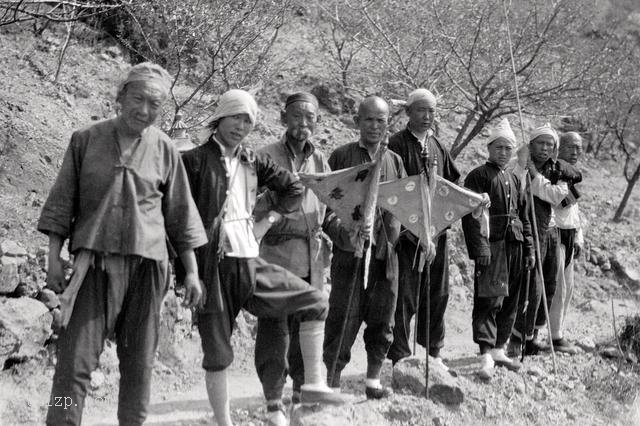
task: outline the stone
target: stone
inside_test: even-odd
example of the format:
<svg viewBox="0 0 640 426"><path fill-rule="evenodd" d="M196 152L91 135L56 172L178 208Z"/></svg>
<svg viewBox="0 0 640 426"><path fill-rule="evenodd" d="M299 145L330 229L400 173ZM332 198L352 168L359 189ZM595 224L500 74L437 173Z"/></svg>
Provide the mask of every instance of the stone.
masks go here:
<svg viewBox="0 0 640 426"><path fill-rule="evenodd" d="M19 283L18 268L16 263L3 263L0 267L0 294L6 294L14 292Z"/></svg>
<svg viewBox="0 0 640 426"><path fill-rule="evenodd" d="M612 269L611 264L609 260L610 259L605 259L605 260L600 266L601 270L604 271L609 271Z"/></svg>
<svg viewBox="0 0 640 426"><path fill-rule="evenodd" d="M27 251L22 247L14 241L10 240L5 240L0 243L0 255L14 257L27 257Z"/></svg>
<svg viewBox="0 0 640 426"><path fill-rule="evenodd" d="M21 361L33 357L42 350L45 342L51 334L51 327L52 317L47 307L37 300L26 297L19 298L0 298L0 365L4 365L7 360L14 360Z"/></svg>
<svg viewBox="0 0 640 426"><path fill-rule="evenodd" d="M611 269L616 273L618 280L628 285L633 289L640 289L640 272L627 263L628 256L621 252L619 252L610 258Z"/></svg>
<svg viewBox="0 0 640 426"><path fill-rule="evenodd" d="M429 395L432 400L447 405L460 405L464 399L464 394L461 387L459 378L453 376L450 372L445 370L433 361L433 357L429 357ZM397 362L393 368L392 379L392 386L395 391L409 392L418 395L424 395L425 391L425 360L415 357L408 357Z"/></svg>
<svg viewBox="0 0 640 426"><path fill-rule="evenodd" d="M586 337L577 342L577 345L586 351L592 351L596 348L596 344L594 340L590 337Z"/></svg>
<svg viewBox="0 0 640 426"><path fill-rule="evenodd" d="M41 290L37 298L51 310L60 306L60 301L57 294L50 289L46 288Z"/></svg>
<svg viewBox="0 0 640 426"><path fill-rule="evenodd" d="M539 367L535 366L531 366L527 371L528 374L532 376L539 377L539 378L546 377L547 374Z"/></svg>
<svg viewBox="0 0 640 426"><path fill-rule="evenodd" d="M620 356L620 352L617 347L612 346L604 348L600 352L601 356L602 356L606 358L619 358Z"/></svg>
<svg viewBox="0 0 640 426"><path fill-rule="evenodd" d="M98 370L96 370L91 373L90 378L91 378L90 383L91 389L95 390L99 388L104 385L105 381L105 377L103 373Z"/></svg>

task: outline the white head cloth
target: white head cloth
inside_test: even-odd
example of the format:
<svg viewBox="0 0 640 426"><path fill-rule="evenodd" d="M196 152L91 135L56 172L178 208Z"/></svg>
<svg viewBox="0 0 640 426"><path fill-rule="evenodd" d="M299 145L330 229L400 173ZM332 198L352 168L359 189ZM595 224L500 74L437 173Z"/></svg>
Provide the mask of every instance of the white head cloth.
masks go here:
<svg viewBox="0 0 640 426"><path fill-rule="evenodd" d="M503 138L509 141L514 149L517 143L515 135L513 132L509 122L507 118L503 118L497 125L490 130L489 137L487 141L487 145L491 144L494 141L499 138Z"/></svg>
<svg viewBox="0 0 640 426"><path fill-rule="evenodd" d="M437 104L437 100L433 93L426 89L422 88L418 88L410 93L406 102L405 106L409 107L417 101L421 100L425 100L431 107L435 108Z"/></svg>
<svg viewBox="0 0 640 426"><path fill-rule="evenodd" d="M553 129L549 123L544 124L544 125L533 130L530 136L529 140L532 141L540 136L546 135L551 136L554 142L554 149L558 149L559 139L557 132Z"/></svg>
<svg viewBox="0 0 640 426"><path fill-rule="evenodd" d="M239 114L247 114L251 121L251 123L255 125L257 118L258 110L258 106L252 95L246 91L238 89L233 89L226 92L219 98L217 107L211 120L213 122L220 120L222 118Z"/></svg>

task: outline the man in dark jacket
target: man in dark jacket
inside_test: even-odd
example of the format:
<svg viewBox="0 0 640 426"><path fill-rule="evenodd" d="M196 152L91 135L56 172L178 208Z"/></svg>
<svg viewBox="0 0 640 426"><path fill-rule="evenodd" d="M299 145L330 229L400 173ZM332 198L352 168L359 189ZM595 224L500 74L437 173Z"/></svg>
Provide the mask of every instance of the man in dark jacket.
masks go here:
<svg viewBox="0 0 640 426"><path fill-rule="evenodd" d="M366 323L364 338L367 355L366 396L370 399L386 398L391 392L380 384L380 374L382 365L393 339L393 325L397 294L397 258L394 248L400 229L400 223L389 213L378 210L374 224L368 282L364 282L364 265L355 258L354 236L347 232L333 212L326 216L324 229L333 241L333 258L331 264L331 281L332 285L324 344L324 360L330 375L333 364L337 357L336 374L329 378L330 387L340 387L340 373L350 360L352 347L362 322ZM387 135L389 108L384 100L374 95L363 100L354 119L360 130L360 141L347 144L336 149L329 158L329 165L333 171L360 165L371 161ZM400 157L387 149L382 156L380 181L394 180L406 176ZM344 338L340 344L340 336L345 317L347 322ZM354 284L354 295L349 311L347 305ZM360 269L356 271L356 265L361 265Z"/></svg>
<svg viewBox="0 0 640 426"><path fill-rule="evenodd" d="M559 204L569 193L568 183L579 183L582 179L582 175L577 169L564 161L556 159L559 140L557 132L548 123L534 130L530 136L528 170L531 180L530 190L532 190L541 258L536 260L542 263L543 276L539 276L537 267L531 270L529 295L521 293L520 304L524 304L524 299L528 298L529 302L526 316L519 309L510 342L509 355L518 356L522 340L526 338L525 355L535 355L544 347L537 339L538 331L546 325L546 318L542 295L544 290L547 301L547 306L551 306L556 287L557 273L557 253L559 241L558 229L555 223L552 206ZM514 170L514 174L526 180L526 171L518 164Z"/></svg>
<svg viewBox="0 0 640 426"><path fill-rule="evenodd" d="M197 315L204 355L203 363L208 394L218 425L231 425L226 372L233 359L231 336L235 318L242 307L258 317L279 317L296 313L300 321L300 343L305 371L305 382L301 391L302 402L340 402L326 384L322 369L322 340L328 307L325 295L282 267L268 263L259 257L259 248L254 234L252 213L255 207L257 187L265 187L277 193L278 203L268 214L276 223L281 216L296 211L302 202L303 187L293 174L276 164L268 155L256 154L241 144L252 129L258 112L257 104L250 94L241 90L230 90L221 96L212 121L213 134L205 144L185 153L183 158L193 196L209 237L209 243L197 252L198 263L205 286L204 306Z"/></svg>
<svg viewBox="0 0 640 426"><path fill-rule="evenodd" d="M412 354L409 344L411 329L410 325L412 317L417 313L418 329L417 342L426 347L426 289L430 288L430 331L429 354L444 367L440 355L440 351L444 344L445 328L444 317L449 295L449 275L448 270L449 258L446 231L434 240L436 251L435 260L422 271L422 281L418 283L420 274L415 266L416 252L421 249L416 238L408 230L403 230L397 248L399 263L399 288L398 301L395 316L394 340L387 357L395 362ZM401 157L407 173L410 176L422 173L430 162L426 158L435 159L438 175L452 182L457 182L460 175L449 153L434 135L432 129L437 105L435 96L426 89L417 89L409 95L406 105L406 110L409 120L407 127L390 138L389 148ZM416 300L419 285L420 300Z"/></svg>
<svg viewBox="0 0 640 426"><path fill-rule="evenodd" d="M515 321L519 295L522 279L535 262L533 243L525 193L522 189L518 178L510 171L505 169L516 145L516 139L506 118L491 131L488 142L489 157L487 162L471 171L465 180L465 186L475 192L488 194L491 202L489 237L482 235L479 222L470 215L463 217L462 223L469 256L475 261L474 302L472 317L473 341L479 345L481 366L478 372L481 378L488 379L492 376L494 364L501 365L515 371L520 368L520 363L505 356L505 347Z"/></svg>

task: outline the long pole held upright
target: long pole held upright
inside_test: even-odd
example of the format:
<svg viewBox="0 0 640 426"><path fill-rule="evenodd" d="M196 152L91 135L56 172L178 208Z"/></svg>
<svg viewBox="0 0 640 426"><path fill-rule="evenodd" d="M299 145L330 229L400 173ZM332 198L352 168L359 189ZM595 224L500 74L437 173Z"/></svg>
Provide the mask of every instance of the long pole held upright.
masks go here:
<svg viewBox="0 0 640 426"><path fill-rule="evenodd" d="M517 80L517 73L515 64L511 34L510 29L508 12L506 0L502 1L507 32L510 56L514 81L515 90L522 138L524 144L526 140L525 137L524 124ZM539 242L539 237L533 195L529 184L528 196L531 212L531 218L536 256L536 265L538 276L543 279L542 261L541 256ZM557 371L555 352L553 347L551 327L550 325L548 303L546 293L543 287L542 295L543 305L548 329L549 339L549 343L551 351L553 364L553 371L555 375ZM526 339L526 332L524 329L522 339ZM536 285L535 282L530 285ZM527 170L527 178L529 177ZM531 180L527 179L528 183Z"/></svg>

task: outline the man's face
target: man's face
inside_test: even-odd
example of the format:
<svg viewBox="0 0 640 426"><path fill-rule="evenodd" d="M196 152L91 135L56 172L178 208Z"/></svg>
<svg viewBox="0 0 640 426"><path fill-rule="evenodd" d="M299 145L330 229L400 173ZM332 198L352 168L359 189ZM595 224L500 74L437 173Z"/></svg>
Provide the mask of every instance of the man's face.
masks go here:
<svg viewBox="0 0 640 426"><path fill-rule="evenodd" d="M558 157L564 160L573 165L577 163L582 153L582 141L576 138L572 138L569 142L566 142L560 145Z"/></svg>
<svg viewBox="0 0 640 426"><path fill-rule="evenodd" d="M383 105L375 104L362 108L358 115L355 116L355 121L360 131L360 136L361 140L365 145L374 146L381 142L386 137L388 125L389 111Z"/></svg>
<svg viewBox="0 0 640 426"><path fill-rule="evenodd" d="M234 148L241 144L244 139L245 139L254 127L248 114L243 113L225 117L219 120L216 130L216 135L219 141L227 148Z"/></svg>
<svg viewBox="0 0 640 426"><path fill-rule="evenodd" d="M513 153L513 145L506 139L501 137L488 144L489 160L497 165L501 168L505 167L511 158Z"/></svg>
<svg viewBox="0 0 640 426"><path fill-rule="evenodd" d="M553 152L555 144L552 136L548 135L540 135L533 140L530 144L531 155L532 159L536 162L544 162L548 160L551 156Z"/></svg>
<svg viewBox="0 0 640 426"><path fill-rule="evenodd" d="M429 130L433 123L436 111L434 106L429 102L425 100L418 100L409 106L406 111L409 118L409 125L412 130L419 132L425 132Z"/></svg>
<svg viewBox="0 0 640 426"><path fill-rule="evenodd" d="M294 140L301 141L305 141L309 139L314 132L317 121L317 108L310 102L299 101L291 104L286 108L285 117L287 132Z"/></svg>
<svg viewBox="0 0 640 426"><path fill-rule="evenodd" d="M166 98L166 94L159 86L152 82L136 81L127 84L122 95L120 96L119 101L121 105L121 117L125 124L134 132L141 132L154 123L161 110L161 107Z"/></svg>

